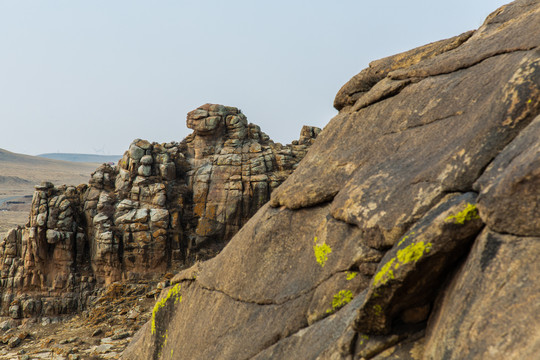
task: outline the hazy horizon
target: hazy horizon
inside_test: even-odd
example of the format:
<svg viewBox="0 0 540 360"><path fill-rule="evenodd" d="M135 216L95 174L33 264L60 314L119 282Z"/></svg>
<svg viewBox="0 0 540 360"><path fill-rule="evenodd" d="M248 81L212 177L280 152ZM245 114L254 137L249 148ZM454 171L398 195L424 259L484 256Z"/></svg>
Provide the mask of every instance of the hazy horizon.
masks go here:
<svg viewBox="0 0 540 360"><path fill-rule="evenodd" d="M255 123L276 142L288 143L298 138L302 125L325 126L336 113L332 106L334 97L340 87L374 60L478 28L488 14L507 1L459 1L438 3L416 0L405 3L394 0L380 3L343 0L338 2L312 1L285 2L219 1L194 2L166 0L156 3L140 1L116 1L64 2L5 1L0 3L0 42L4 56L0 57L0 122L2 126L0 148L13 152L26 154L63 153L112 155L123 154L133 139L140 138L157 142L180 141L192 131L185 126L186 113L207 102L240 107L250 122Z"/></svg>

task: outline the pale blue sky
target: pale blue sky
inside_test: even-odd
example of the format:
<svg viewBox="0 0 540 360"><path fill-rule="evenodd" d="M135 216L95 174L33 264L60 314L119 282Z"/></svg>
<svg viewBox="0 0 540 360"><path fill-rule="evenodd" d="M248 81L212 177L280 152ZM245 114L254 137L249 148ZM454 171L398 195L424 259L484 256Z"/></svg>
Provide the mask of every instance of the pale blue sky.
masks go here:
<svg viewBox="0 0 540 360"><path fill-rule="evenodd" d="M344 83L374 60L480 27L486 15L508 1L488 0L421 1L415 0L255 1L158 0L154 1L122 0L50 0L46 1L0 0L0 149L29 154L60 152L122 154L134 138L141 138L156 142L179 141L192 131L185 127L186 112L208 102L240 107L251 122L258 124L273 140L285 143L297 139L302 125L307 124L323 127L336 113L332 106L335 94Z"/></svg>

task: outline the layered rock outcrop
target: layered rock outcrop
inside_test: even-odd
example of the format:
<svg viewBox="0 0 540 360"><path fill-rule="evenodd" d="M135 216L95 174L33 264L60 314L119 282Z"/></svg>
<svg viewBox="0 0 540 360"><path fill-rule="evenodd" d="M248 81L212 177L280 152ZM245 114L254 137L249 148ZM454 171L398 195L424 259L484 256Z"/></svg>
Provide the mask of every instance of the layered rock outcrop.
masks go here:
<svg viewBox="0 0 540 360"><path fill-rule="evenodd" d="M295 172L273 193L269 204L263 206L216 257L176 275L172 287L163 292L150 320L123 355L125 359L482 359L533 359L540 352L540 283L534 277L538 270L540 211L540 148L540 1L518 0L491 13L480 29L374 62L341 89L334 104L341 112L330 121Z"/></svg>
<svg viewBox="0 0 540 360"><path fill-rule="evenodd" d="M194 132L180 143L157 144L138 139L133 142L116 167L104 164L92 174L89 184L55 187L49 182L36 187L28 224L10 232L0 245L1 273L1 313L15 318L41 314L48 315L66 313L85 307L93 289L118 280L152 278L194 259L204 259L218 252L240 228L270 197L271 192L286 179L304 156L321 129L304 126L299 140L285 146L274 142L255 125L248 124L246 116L237 108L211 104L206 104L188 114L187 124Z"/></svg>

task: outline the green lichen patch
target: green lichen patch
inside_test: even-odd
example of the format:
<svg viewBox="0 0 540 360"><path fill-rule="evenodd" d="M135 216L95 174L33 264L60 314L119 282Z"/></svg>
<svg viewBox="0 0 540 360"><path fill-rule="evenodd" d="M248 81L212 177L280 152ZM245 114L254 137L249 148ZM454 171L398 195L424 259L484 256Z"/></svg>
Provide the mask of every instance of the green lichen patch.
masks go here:
<svg viewBox="0 0 540 360"><path fill-rule="evenodd" d="M328 256L332 251L332 249L325 243L321 244L317 244L317 237L315 237L314 242L315 243L313 247L316 260L321 266L322 267L324 267L327 260L328 260Z"/></svg>
<svg viewBox="0 0 540 360"><path fill-rule="evenodd" d="M408 234L401 239L397 245L398 246L399 246L413 235L416 233L414 232L412 232Z"/></svg>
<svg viewBox="0 0 540 360"><path fill-rule="evenodd" d="M431 249L431 243L426 244L422 241L411 244L405 248L397 251L397 257L398 263L396 264L396 268L401 264L405 264L418 261L423 255L424 253L428 253Z"/></svg>
<svg viewBox="0 0 540 360"><path fill-rule="evenodd" d="M151 329L151 333L155 335L156 329L156 316L161 308L163 308L171 298L174 298L174 305L182 301L182 297L180 294L181 284L177 284L169 290L166 296L157 302L154 307L152 312Z"/></svg>
<svg viewBox="0 0 540 360"><path fill-rule="evenodd" d="M452 221L456 224L464 224L465 222L480 218L478 212L477 206L470 203L467 203L466 208L454 215L451 215L446 218L445 221L449 221L454 220Z"/></svg>
<svg viewBox="0 0 540 360"><path fill-rule="evenodd" d="M349 281L355 278L358 274L358 272L346 272L346 280Z"/></svg>
<svg viewBox="0 0 540 360"><path fill-rule="evenodd" d="M383 310L381 305L377 304L373 306L373 310L375 315L378 316L384 315L383 314Z"/></svg>
<svg viewBox="0 0 540 360"><path fill-rule="evenodd" d="M359 336L359 345L363 345L365 342L365 341L369 340L369 336L364 334L363 334Z"/></svg>
<svg viewBox="0 0 540 360"><path fill-rule="evenodd" d="M388 281L395 279L394 270L396 270L402 265L416 262L426 253L430 252L432 245L431 243L425 243L422 241L410 244L403 249L397 251L397 255L388 261L374 277L374 286L385 285Z"/></svg>
<svg viewBox="0 0 540 360"><path fill-rule="evenodd" d="M333 296L332 304L332 308L327 310L326 312L328 313L332 313L349 303L353 298L353 293L349 290L342 290Z"/></svg>
<svg viewBox="0 0 540 360"><path fill-rule="evenodd" d="M392 268L393 263L397 259L393 258L391 260L387 262L377 274L375 274L374 279L374 284L377 285L381 284L385 284L390 280L395 278Z"/></svg>

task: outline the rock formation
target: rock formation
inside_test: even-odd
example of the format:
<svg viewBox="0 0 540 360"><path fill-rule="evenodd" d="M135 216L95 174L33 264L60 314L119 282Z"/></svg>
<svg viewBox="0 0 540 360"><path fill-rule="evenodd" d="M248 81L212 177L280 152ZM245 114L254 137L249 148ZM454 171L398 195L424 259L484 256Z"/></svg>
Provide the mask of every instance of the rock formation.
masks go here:
<svg viewBox="0 0 540 360"><path fill-rule="evenodd" d="M1 313L14 318L68 313L85 307L95 287L124 279L152 278L185 263L187 259L204 258L215 254L270 197L271 192L286 179L306 152L321 129L305 126L298 141L286 146L273 142L256 125L248 124L246 116L234 107L206 104L188 114L187 124L194 132L180 143L159 144L137 139L130 146L117 167L104 164L92 174L88 185L54 187L50 182L36 187L29 222L26 226L11 230L0 246L1 295L0 304Z"/></svg>
<svg viewBox="0 0 540 360"><path fill-rule="evenodd" d="M518 0L493 12L478 30L373 62L340 90L334 103L340 113L330 121L295 172L273 193L269 204L263 206L216 257L177 274L154 307L153 316L122 355L124 359L498 359L534 359L540 352L540 282L534 277L540 270L540 109L540 1Z"/></svg>

